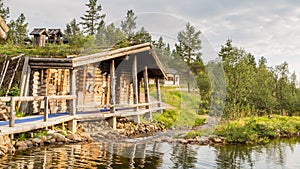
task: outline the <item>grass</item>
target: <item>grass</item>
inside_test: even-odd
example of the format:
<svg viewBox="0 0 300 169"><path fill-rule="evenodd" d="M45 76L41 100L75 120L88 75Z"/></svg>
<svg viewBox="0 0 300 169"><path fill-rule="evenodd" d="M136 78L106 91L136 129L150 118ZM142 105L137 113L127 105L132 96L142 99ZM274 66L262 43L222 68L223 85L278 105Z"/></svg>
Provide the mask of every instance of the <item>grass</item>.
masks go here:
<svg viewBox="0 0 300 169"><path fill-rule="evenodd" d="M266 116L260 117L253 117L243 118L236 120L223 124L218 125L214 133L219 136L224 137L227 143L240 143L245 144L264 143L268 143L270 139L281 137L285 137L298 136L300 133L300 117L291 117L275 115L270 118Z"/></svg>
<svg viewBox="0 0 300 169"><path fill-rule="evenodd" d="M189 93L185 91L179 91L175 89L177 88L171 87L161 87L161 89L162 101L170 105L175 107L175 110L167 110L162 114L157 113L153 113L153 119L159 122L163 122L167 127L189 126L193 126L197 123L199 122L200 116L197 114L199 106L199 98L198 94L193 92ZM150 93L154 98L156 95L155 87L151 87L150 89ZM198 120L198 122L195 121ZM199 125L201 125L200 122Z"/></svg>
<svg viewBox="0 0 300 169"><path fill-rule="evenodd" d="M48 44L44 47L35 47L31 45L23 45L23 46L8 44L3 44L5 45L0 45L0 55L17 56L15 55L23 54L29 56L34 56L53 57L64 57L68 55L76 54L80 54L81 52L79 48L75 48L70 46L71 45L64 44L66 45L60 45Z"/></svg>

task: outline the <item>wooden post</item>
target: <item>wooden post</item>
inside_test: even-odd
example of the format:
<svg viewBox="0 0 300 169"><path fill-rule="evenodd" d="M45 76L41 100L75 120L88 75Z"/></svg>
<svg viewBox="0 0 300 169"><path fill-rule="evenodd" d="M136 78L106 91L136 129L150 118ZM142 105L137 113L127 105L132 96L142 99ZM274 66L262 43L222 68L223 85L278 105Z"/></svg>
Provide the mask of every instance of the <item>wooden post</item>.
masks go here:
<svg viewBox="0 0 300 169"><path fill-rule="evenodd" d="M134 58L132 68L133 85L134 102L134 104L138 104L138 85L137 70L137 59L135 55ZM136 106L135 111L138 111L138 107L137 108Z"/></svg>
<svg viewBox="0 0 300 169"><path fill-rule="evenodd" d="M136 106L138 103L138 85L137 70L137 58L138 57L134 56L132 68L133 85L134 103ZM140 122L140 115L136 115L136 118L135 116L134 120L138 125ZM134 107L134 111L138 111L139 110L138 107Z"/></svg>
<svg viewBox="0 0 300 169"><path fill-rule="evenodd" d="M7 70L9 66L10 60L7 60L3 73L1 77L0 84L0 89L1 87L6 74Z"/></svg>
<svg viewBox="0 0 300 169"><path fill-rule="evenodd" d="M12 75L11 74L11 79L8 86L6 93L5 97L6 96L7 96L10 90L11 86L13 82L13 80L19 66L20 62L22 58L20 57L17 62L17 64Z"/></svg>
<svg viewBox="0 0 300 169"><path fill-rule="evenodd" d="M19 96L28 96L29 94L29 90L30 78L31 70L30 66L27 66L25 81L24 87L23 91L24 90L22 95ZM20 110L21 112L25 112L28 106L28 102L23 102L20 106Z"/></svg>
<svg viewBox="0 0 300 169"><path fill-rule="evenodd" d="M157 95L157 99L159 103L158 102L158 107L161 108L161 96L160 83L158 78L155 79L155 80ZM162 113L162 110L160 110L160 113Z"/></svg>
<svg viewBox="0 0 300 169"><path fill-rule="evenodd" d="M0 76L2 78L5 70L7 59L7 55L5 55L5 58L2 66L2 70Z"/></svg>
<svg viewBox="0 0 300 169"><path fill-rule="evenodd" d="M115 71L114 60L112 60L110 67L110 101L111 107L110 109L111 113L115 113L115 108L116 100L115 93L116 95L115 88Z"/></svg>
<svg viewBox="0 0 300 169"><path fill-rule="evenodd" d="M116 89L115 80L115 64L113 59L110 66L110 106L111 104L110 111L111 113L115 113L116 109L115 107L116 103L116 97L115 93L116 95L115 87ZM113 116L111 120L111 124L113 129L115 130L116 128L116 116Z"/></svg>
<svg viewBox="0 0 300 169"><path fill-rule="evenodd" d="M70 95L76 96L76 81L75 70L73 69L71 69L69 70L70 74L70 84L69 82L70 88ZM74 98L70 100L69 103L70 115L76 115L76 98Z"/></svg>
<svg viewBox="0 0 300 169"><path fill-rule="evenodd" d="M47 96L45 96L44 99L44 122L47 122L48 118L49 111L48 108L48 104L49 100Z"/></svg>
<svg viewBox="0 0 300 169"><path fill-rule="evenodd" d="M67 125L68 125L68 129L72 131L73 133L77 132L77 120L72 120L70 121L69 121Z"/></svg>
<svg viewBox="0 0 300 169"><path fill-rule="evenodd" d="M147 66L145 66L143 74L144 75L143 80L144 78L144 87L145 99L145 103L150 103L149 87L148 74ZM146 112L146 118L151 121L152 119L152 112L148 112L147 114ZM150 105L149 105L145 107L147 108L145 109L150 109Z"/></svg>
<svg viewBox="0 0 300 169"><path fill-rule="evenodd" d="M10 114L9 127L14 127L15 121L15 117L16 113L15 108L15 98L13 97L11 97L10 102Z"/></svg>

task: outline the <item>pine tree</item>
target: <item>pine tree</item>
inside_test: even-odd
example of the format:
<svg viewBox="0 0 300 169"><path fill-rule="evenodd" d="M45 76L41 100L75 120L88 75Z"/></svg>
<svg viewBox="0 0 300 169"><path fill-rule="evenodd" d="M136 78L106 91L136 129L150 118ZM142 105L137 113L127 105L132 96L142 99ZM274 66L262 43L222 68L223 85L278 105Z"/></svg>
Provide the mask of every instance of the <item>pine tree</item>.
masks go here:
<svg viewBox="0 0 300 169"><path fill-rule="evenodd" d="M192 64L196 59L201 57L201 54L200 49L202 48L201 46L201 42L200 37L201 31L196 31L195 27L193 26L189 23L187 23L185 28L186 29L179 32L177 37L179 44L175 44L175 49L178 56L180 56L183 61L187 63L188 66L191 66L191 62ZM190 92L190 81L191 73L188 69L187 76L188 92Z"/></svg>
<svg viewBox="0 0 300 169"><path fill-rule="evenodd" d="M94 35L98 27L103 25L104 23L104 19L106 15L107 14L103 14L101 15L100 13L102 9L101 5L99 5L97 4L97 0L89 0L89 3L87 4L85 4L88 8L89 9L85 12L84 16L80 17L82 20L83 21L79 23L83 26L84 31L90 35Z"/></svg>
<svg viewBox="0 0 300 169"><path fill-rule="evenodd" d="M121 21L121 29L122 31L125 35L129 41L133 40L134 34L135 34L134 29L136 29L136 20L137 18L134 13L133 10L128 10L127 13L126 17L124 21Z"/></svg>
<svg viewBox="0 0 300 169"><path fill-rule="evenodd" d="M3 1L4 0L0 0L0 16L6 21L9 17L9 12L10 14L9 7L5 7Z"/></svg>
<svg viewBox="0 0 300 169"><path fill-rule="evenodd" d="M21 44L23 43L25 38L27 38L28 29L27 31L28 22L27 24L25 21L26 19L23 13L21 13L19 17L18 17L16 21L12 20L8 25L10 29L10 31L8 33L8 38L11 43L16 44Z"/></svg>
<svg viewBox="0 0 300 169"><path fill-rule="evenodd" d="M84 46L85 40L85 38L81 30L80 29L79 25L74 18L70 23L66 24L66 29L64 31L64 38L66 41L67 39L69 43L74 46L80 47Z"/></svg>

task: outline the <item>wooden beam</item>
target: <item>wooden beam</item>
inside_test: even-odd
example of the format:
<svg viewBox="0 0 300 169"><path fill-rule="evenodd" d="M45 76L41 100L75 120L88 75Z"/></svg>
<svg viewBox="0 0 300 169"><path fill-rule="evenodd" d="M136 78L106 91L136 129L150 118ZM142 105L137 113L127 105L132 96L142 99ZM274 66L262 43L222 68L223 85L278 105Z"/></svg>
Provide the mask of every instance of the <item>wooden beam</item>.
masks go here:
<svg viewBox="0 0 300 169"><path fill-rule="evenodd" d="M6 96L7 96L10 90L11 86L13 82L13 80L14 78L18 68L21 60L22 59L20 56L18 60L15 68L12 75L11 74L11 79L8 86L6 93L5 97Z"/></svg>
<svg viewBox="0 0 300 169"><path fill-rule="evenodd" d="M149 103L148 104L150 103L149 86L148 75L148 70L147 66L145 66L143 74L144 74L144 78L143 76L144 82L144 87L145 99L145 103ZM150 121L152 121L152 113L151 111L145 114L145 118L149 120ZM145 109L150 109L150 105L149 105L145 107L147 108Z"/></svg>
<svg viewBox="0 0 300 169"><path fill-rule="evenodd" d="M24 96L25 86L27 77L28 65L29 57L25 57L25 59L23 65L21 76L20 85L19 87L20 91L20 96Z"/></svg>
<svg viewBox="0 0 300 169"><path fill-rule="evenodd" d="M157 99L159 103L158 104L159 109L161 106L161 96L160 83L158 78L156 78L155 81L156 87ZM162 110L159 111L162 113Z"/></svg>
<svg viewBox="0 0 300 169"><path fill-rule="evenodd" d="M2 85L6 74L8 68L10 63L10 61L9 59L6 63L3 74L2 75L0 81L0 89Z"/></svg>
<svg viewBox="0 0 300 169"><path fill-rule="evenodd" d="M3 76L3 75L6 65L7 59L7 55L5 55L5 58L3 63L1 72L0 77L1 79Z"/></svg>
<svg viewBox="0 0 300 169"><path fill-rule="evenodd" d="M133 59L132 70L133 86L134 104L138 104L139 103L138 96L138 84L137 69L137 58L135 55ZM138 111L138 108L135 108L135 111Z"/></svg>
<svg viewBox="0 0 300 169"><path fill-rule="evenodd" d="M79 58L73 58L73 67L76 67L88 64L93 63L99 62L112 59L119 57L142 52L147 51L151 49L150 44L151 43L147 43L145 44L144 44L128 47L110 51L102 52L90 55L78 57Z"/></svg>
<svg viewBox="0 0 300 169"><path fill-rule="evenodd" d="M15 98L13 97L11 97L10 104L10 116L9 123L9 127L14 127L15 123L15 118L16 114L15 107Z"/></svg>
<svg viewBox="0 0 300 169"><path fill-rule="evenodd" d="M70 95L73 95L75 98L74 98L71 100L69 102L70 115L76 115L76 80L76 74L74 69L70 69L69 71L70 73L69 77L70 81L69 86L70 84Z"/></svg>
<svg viewBox="0 0 300 169"><path fill-rule="evenodd" d="M115 86L116 88L115 81L115 64L114 60L112 60L110 66L110 103L112 106L110 109L111 113L115 113L115 106L114 106L116 103L116 95Z"/></svg>
<svg viewBox="0 0 300 169"><path fill-rule="evenodd" d="M145 99L145 103L149 103L150 101L149 86L148 74L148 70L147 66L145 66L144 73L144 79L143 77L144 81L144 87ZM149 109L149 106L145 107L148 109Z"/></svg>
<svg viewBox="0 0 300 169"><path fill-rule="evenodd" d="M49 111L48 107L49 103L48 105L49 101L49 100L47 96L45 96L44 99L44 122L47 122L48 121L48 117Z"/></svg>

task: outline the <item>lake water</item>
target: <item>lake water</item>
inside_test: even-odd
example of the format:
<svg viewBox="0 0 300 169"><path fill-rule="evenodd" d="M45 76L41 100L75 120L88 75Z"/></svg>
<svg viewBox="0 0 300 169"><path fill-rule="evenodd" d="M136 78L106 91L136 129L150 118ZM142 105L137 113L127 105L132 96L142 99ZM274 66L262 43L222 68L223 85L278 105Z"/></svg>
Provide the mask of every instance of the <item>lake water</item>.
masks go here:
<svg viewBox="0 0 300 169"><path fill-rule="evenodd" d="M146 168L150 169L159 168L195 168L199 169L204 168L217 168L221 169L228 168L256 168L260 169L264 168L269 169L300 169L300 138L293 138L291 139L283 139L274 141L267 145L245 146L238 145L228 146L205 146L162 143L153 143L149 142L140 144L136 143L109 143L105 142L101 143L78 144L72 145L52 146L35 148L21 152L20 151L13 155L8 155L0 158L0 168L77 168L116 168L120 169L135 168Z"/></svg>

